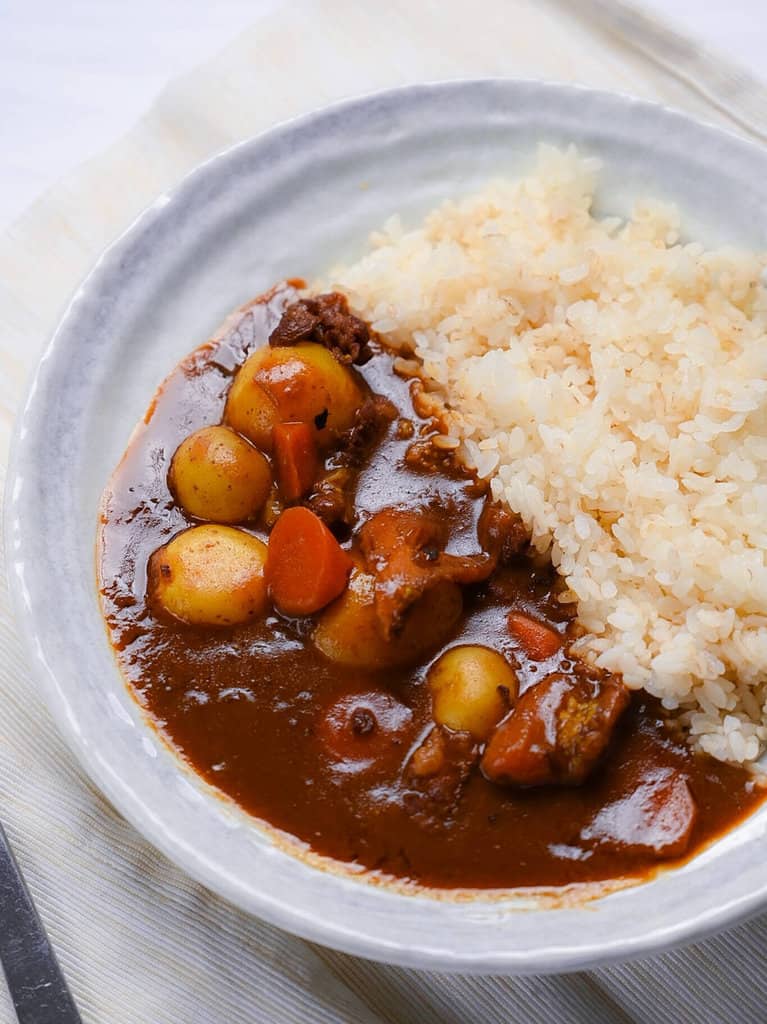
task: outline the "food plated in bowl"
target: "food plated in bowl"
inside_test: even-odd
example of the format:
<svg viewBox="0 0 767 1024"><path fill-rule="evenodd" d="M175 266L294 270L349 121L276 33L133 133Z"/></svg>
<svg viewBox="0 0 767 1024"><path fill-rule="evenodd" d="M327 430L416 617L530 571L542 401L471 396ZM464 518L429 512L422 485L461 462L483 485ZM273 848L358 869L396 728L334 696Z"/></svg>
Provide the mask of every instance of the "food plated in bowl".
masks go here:
<svg viewBox="0 0 767 1024"><path fill-rule="evenodd" d="M203 171L170 221L162 210L135 234L153 247L124 251L111 277L121 315L99 311L135 348L112 347L85 377L100 397L82 426L108 425L103 455L87 466L87 500L95 502L157 380L199 339L200 296L232 291L226 283L242 261L260 265L260 290L299 271L322 281L298 292L288 285L252 307L170 376L114 477L104 511L100 568L109 622L123 668L149 711L207 784L154 736L99 647L113 730L109 752L93 738L99 692L75 716L89 740L84 756L109 793L165 850L238 903L307 935L368 955L453 969L551 970L659 947L727 919L759 897L753 862L763 818L752 763L761 751L757 679L733 679L734 653L713 661L670 672L674 686L645 698L626 656L637 636L622 636L621 666L604 662L628 617L600 626L598 599L628 601L650 558L604 570L610 551L584 518L627 545L635 534L636 494L617 510L613 454L597 488L579 463L585 437L547 370L533 364L540 348L591 418L599 442L602 420L618 411L617 366L607 376L613 392L601 399L575 355L615 357L598 322L577 319L605 302L616 260L636 243L677 255L686 249L640 216L634 239L603 217L630 215L615 187L652 139L666 176L644 196L685 191L690 224L706 207L692 186L695 159L677 151L680 124L741 161L720 160L712 174L736 180L754 152L653 108L566 90L486 83L421 90L343 113L344 123L369 124L353 176L367 187L352 195L348 178L334 185L356 211L346 234L317 239L328 218L308 218L299 192L289 218L245 175L214 200ZM449 208L416 227L434 200L476 194L492 174L529 182L536 142L545 138L601 155L606 171L592 225L586 193L551 198L535 183L520 210L555 210L554 226L537 224L539 247L563 256L541 273L534 247L516 262L530 273L499 290L487 269L512 266L497 237L518 243L501 207L485 213L481 238ZM464 152L457 179L435 185L434 158L417 126L426 112L443 148L442 126L505 123L480 154ZM709 282L689 285L688 305L700 304L700 289L731 300L728 315L758 324L755 284L729 280L721 253ZM321 870L215 794L214 788L357 872ZM341 121L332 113L310 123L312 173L322 175ZM610 298L652 336L640 301L659 281L657 267ZM566 883L640 877L646 882L585 904ZM356 316L359 352L325 345L329 310L334 322ZM399 208L411 230L390 223L372 255L357 261L363 234ZM461 891L461 901L402 891L383 876ZM211 243L194 216L215 206L216 260L197 258ZM252 224L233 242L244 207L260 216L259 252L248 256ZM507 888L522 884L560 887L557 907ZM297 266L286 224L301 225L312 256ZM182 274L163 245L169 231L190 250ZM287 159L277 185L295 175L295 130L285 129ZM735 231L753 211L743 189L726 226ZM502 386L520 382L511 413L497 399ZM536 440L522 395L538 397ZM444 604L413 631L419 609L438 599ZM596 255L584 270L563 241ZM295 363L308 370L308 387L293 392ZM513 847L513 818L535 821ZM451 839L464 829L466 855L451 857ZM734 481L744 494L747 468L730 460ZM516 120L515 167L502 164ZM617 109L634 117L629 136L616 127ZM702 245L684 256L703 265L714 257ZM385 150L376 139L383 123L397 124ZM131 396L112 424L107 412L120 394ZM568 218L573 210L590 238L575 237ZM668 600L659 610L676 627L677 605ZM404 147L410 161L406 182L397 177ZM729 631L754 629L756 610ZM149 291L135 314L138 278ZM470 254L468 271L455 263L457 250ZM130 780L124 755L137 744ZM677 862L657 874L658 854ZM83 453L80 426L68 436ZM629 407L620 428L638 425ZM597 127L612 115L607 142ZM568 528L587 534L574 546ZM724 623L703 618L712 633Z"/></svg>

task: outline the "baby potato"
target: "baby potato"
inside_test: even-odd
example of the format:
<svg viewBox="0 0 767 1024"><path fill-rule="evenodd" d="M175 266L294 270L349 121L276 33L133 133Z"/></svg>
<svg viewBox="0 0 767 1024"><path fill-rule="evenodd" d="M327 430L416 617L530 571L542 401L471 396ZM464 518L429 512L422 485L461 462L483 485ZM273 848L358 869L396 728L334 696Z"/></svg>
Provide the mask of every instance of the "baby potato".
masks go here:
<svg viewBox="0 0 767 1024"><path fill-rule="evenodd" d="M503 656L496 651L481 645L460 645L447 650L430 668L427 678L432 695L434 721L453 730L469 732L478 741L485 740L508 710L518 692L518 681L514 671Z"/></svg>
<svg viewBox="0 0 767 1024"><path fill-rule="evenodd" d="M337 435L352 426L356 411L362 402L362 393L352 371L338 362L328 350L316 343L301 343L287 347L263 347L249 357L240 369L230 390L226 406L225 417L228 423L264 451L272 451L272 429L277 422L303 422L316 425L318 445L322 448L329 447Z"/></svg>
<svg viewBox="0 0 767 1024"><path fill-rule="evenodd" d="M200 519L224 523L238 523L260 511L266 501L273 482L270 466L265 457L249 442L225 425L205 427L193 433L183 441L174 454L169 473L169 484L177 500L190 515Z"/></svg>
<svg viewBox="0 0 767 1024"><path fill-rule="evenodd" d="M384 639L374 605L374 578L360 569L353 569L345 592L321 614L313 635L314 645L333 662L351 667L372 670L402 665L417 661L422 655L444 643L460 616L462 608L461 589L448 580L430 589L411 607L401 632L391 642Z"/></svg>
<svg viewBox="0 0 767 1024"><path fill-rule="evenodd" d="M240 434L246 437L263 451L272 452L272 429L281 420L276 401L256 378L254 361L261 353L257 353L247 360L238 372L230 388L226 403L224 417L227 423Z"/></svg>
<svg viewBox="0 0 767 1024"><path fill-rule="evenodd" d="M268 547L260 540L241 530L217 524L207 524L188 529L177 535L168 543L153 553L148 563L148 583L150 600L171 616L190 625L209 626L228 626L246 622L264 613L269 605L264 570Z"/></svg>

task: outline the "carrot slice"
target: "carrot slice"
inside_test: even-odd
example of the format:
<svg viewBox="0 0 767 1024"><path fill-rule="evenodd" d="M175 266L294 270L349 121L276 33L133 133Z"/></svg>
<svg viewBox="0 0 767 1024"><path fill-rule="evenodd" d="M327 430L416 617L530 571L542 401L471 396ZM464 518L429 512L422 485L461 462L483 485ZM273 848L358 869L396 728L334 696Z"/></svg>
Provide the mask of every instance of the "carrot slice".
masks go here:
<svg viewBox="0 0 767 1024"><path fill-rule="evenodd" d="M283 498L289 502L297 501L309 492L317 477L319 470L319 456L314 427L306 422L277 423L273 429L273 448L279 485Z"/></svg>
<svg viewBox="0 0 767 1024"><path fill-rule="evenodd" d="M562 645L562 637L557 631L529 616L519 612L511 611L508 616L507 620L509 631L517 639L529 658L536 661L541 661L553 656Z"/></svg>
<svg viewBox="0 0 767 1024"><path fill-rule="evenodd" d="M286 615L299 616L310 615L324 607L345 589L348 576L353 564L351 558L342 549L329 529L315 514L305 507L296 506L285 510L280 516L270 534L265 572L270 595L275 606Z"/></svg>

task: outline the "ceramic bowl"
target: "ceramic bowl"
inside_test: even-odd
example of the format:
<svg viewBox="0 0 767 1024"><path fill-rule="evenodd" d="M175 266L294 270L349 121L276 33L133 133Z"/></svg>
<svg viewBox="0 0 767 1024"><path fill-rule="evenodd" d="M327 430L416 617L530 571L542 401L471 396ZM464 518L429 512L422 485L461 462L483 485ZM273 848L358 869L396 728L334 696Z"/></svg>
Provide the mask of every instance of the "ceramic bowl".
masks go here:
<svg viewBox="0 0 767 1024"><path fill-rule="evenodd" d="M717 929L763 906L767 898L767 806L681 868L661 872L654 880L595 899L553 906L520 894L457 900L412 895L312 864L288 852L269 832L206 786L177 759L147 723L120 676L101 619L95 583L94 548L100 494L157 385L182 356L210 335L225 314L285 276L311 276L362 251L368 232L396 211L413 220L443 197L460 195L499 173L516 174L532 163L537 142L571 143L604 159L600 208L621 214L641 192L680 202L688 232L704 241L767 247L767 155L759 148L665 108L619 96L542 83L491 80L410 87L346 102L294 121L232 149L201 166L170 194L160 197L104 255L73 299L37 370L19 425L8 489L7 555L18 622L45 699L77 757L109 800L155 845L200 882L246 910L309 939L370 958L444 971L521 973L571 970L660 950Z"/></svg>

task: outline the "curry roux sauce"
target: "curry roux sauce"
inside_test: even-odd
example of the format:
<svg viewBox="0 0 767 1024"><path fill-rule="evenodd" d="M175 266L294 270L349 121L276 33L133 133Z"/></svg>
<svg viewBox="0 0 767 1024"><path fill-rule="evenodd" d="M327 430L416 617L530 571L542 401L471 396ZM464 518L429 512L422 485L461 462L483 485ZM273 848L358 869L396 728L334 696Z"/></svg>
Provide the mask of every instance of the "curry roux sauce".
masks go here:
<svg viewBox="0 0 767 1024"><path fill-rule="evenodd" d="M167 379L135 435L106 492L100 536L100 583L105 618L122 669L142 707L196 771L250 812L306 842L314 851L434 887L552 886L642 875L658 865L651 853L635 847L609 848L585 840L582 834L601 807L624 798L665 767L685 775L699 809L698 819L686 857L751 811L764 795L745 771L690 752L664 720L656 701L636 693L599 768L585 785L519 791L492 785L475 770L455 813L433 825L420 823L406 811L403 764L431 726L430 699L424 679L430 661L414 668L368 672L331 665L306 639L312 622L270 616L263 622L227 630L199 629L157 620L146 606L146 566L151 553L192 522L174 502L167 485L167 470L176 447L191 431L220 421L231 378L250 350L264 343L296 291L288 284L256 304L220 338L194 351ZM528 662L507 631L506 615L511 607L530 611L563 629L567 620L553 594L555 574L522 558L511 568L497 572L489 583L465 590L464 615L450 642L480 642L501 650L517 667L522 691L548 672L569 667L564 653L543 664ZM393 428L359 479L356 504L363 513L430 494L451 497L464 518L466 545L472 545L479 499L465 478L407 471L401 461L409 441L396 439ZM366 695L385 729L382 741L343 761L332 758L324 741L327 709L345 695ZM386 395L418 426L408 386L392 372L390 355L379 352L359 371L373 390Z"/></svg>

